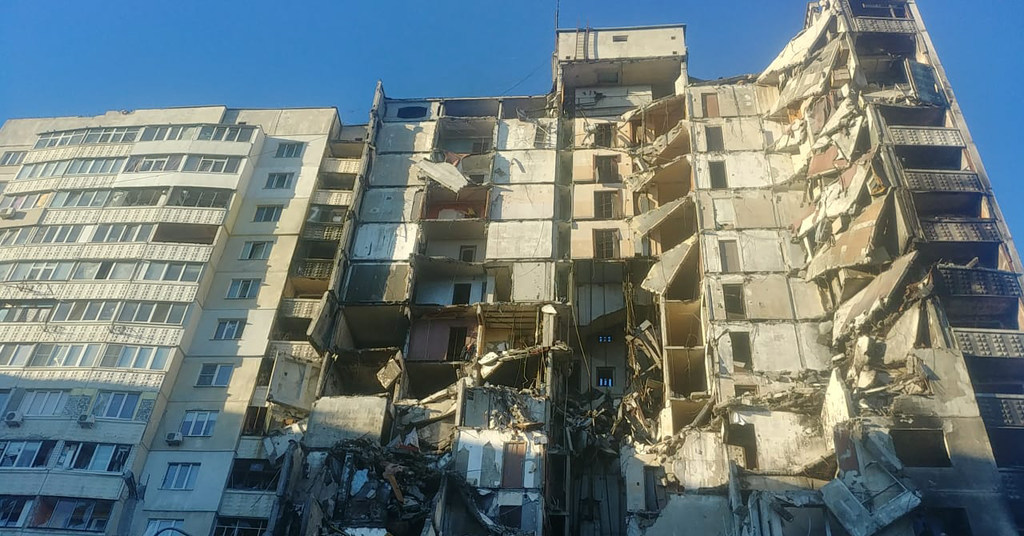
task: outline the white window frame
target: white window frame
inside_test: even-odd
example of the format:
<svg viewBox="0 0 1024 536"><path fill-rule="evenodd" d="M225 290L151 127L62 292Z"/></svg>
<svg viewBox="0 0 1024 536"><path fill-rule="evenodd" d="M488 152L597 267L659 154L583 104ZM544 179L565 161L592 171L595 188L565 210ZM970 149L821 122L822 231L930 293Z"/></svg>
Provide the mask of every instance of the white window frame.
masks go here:
<svg viewBox="0 0 1024 536"><path fill-rule="evenodd" d="M194 489L195 484L198 472L201 466L201 463L183 463L171 462L168 466L161 484L161 489L170 490L190 490Z"/></svg>
<svg viewBox="0 0 1024 536"><path fill-rule="evenodd" d="M305 143L301 142L280 142L277 147L275 158L299 158L302 156Z"/></svg>
<svg viewBox="0 0 1024 536"><path fill-rule="evenodd" d="M267 223L279 222L284 209L284 205L257 205L252 222Z"/></svg>
<svg viewBox="0 0 1024 536"><path fill-rule="evenodd" d="M8 495L0 497L0 527L5 528L15 528L22 527L28 519L34 503L34 498L30 496ZM4 513L7 506L6 502L15 507L19 502L21 507L16 509L12 507Z"/></svg>
<svg viewBox="0 0 1024 536"><path fill-rule="evenodd" d="M196 381L195 387L227 387L230 383L231 378L234 370L234 365L230 364L206 363L201 366L201 369Z"/></svg>
<svg viewBox="0 0 1024 536"><path fill-rule="evenodd" d="M113 224L98 224L90 242L98 243L148 242L153 233L154 228L154 224L142 224L138 223L126 224L117 223Z"/></svg>
<svg viewBox="0 0 1024 536"><path fill-rule="evenodd" d="M294 177L294 173L288 172L273 172L268 174L267 180L263 189L291 189L293 184Z"/></svg>
<svg viewBox="0 0 1024 536"><path fill-rule="evenodd" d="M182 529L184 526L184 519L152 518L148 520L145 531L142 536L153 536L162 529ZM171 536L181 533L171 530L173 531L165 531L164 534Z"/></svg>
<svg viewBox="0 0 1024 536"><path fill-rule="evenodd" d="M28 390L25 394L20 405L20 409L23 415L35 417L49 417L60 416L67 401L68 392L61 390Z"/></svg>
<svg viewBox="0 0 1024 536"><path fill-rule="evenodd" d="M179 430L183 436L190 437L207 437L211 436L216 425L219 411L197 410L187 410L184 415Z"/></svg>
<svg viewBox="0 0 1024 536"><path fill-rule="evenodd" d="M126 444L106 443L82 441L65 441L58 453L54 468L72 471L109 472L121 472L126 466L132 451L132 446ZM124 453L120 466L111 469L111 465L120 452ZM92 446L91 451L85 450L86 446ZM84 467L77 467L82 463ZM82 458L88 455L88 459Z"/></svg>
<svg viewBox="0 0 1024 536"><path fill-rule="evenodd" d="M7 367L5 366L18 367L25 366L29 361L35 351L35 344L31 343L4 343L0 345L0 367ZM0 410L2 410L3 406L0 406Z"/></svg>
<svg viewBox="0 0 1024 536"><path fill-rule="evenodd" d="M203 263L192 263L165 261L150 261L144 264L140 272L140 278L144 280L182 282L196 282L201 278Z"/></svg>
<svg viewBox="0 0 1024 536"><path fill-rule="evenodd" d="M184 158L184 154L159 154L157 155L139 155L130 157L127 164L124 169L124 173L151 172L169 172L178 171Z"/></svg>
<svg viewBox="0 0 1024 536"><path fill-rule="evenodd" d="M99 362L99 366L109 368L115 368L149 370L164 370L172 352L172 348L160 346L148 346L117 344L108 344Z"/></svg>
<svg viewBox="0 0 1024 536"><path fill-rule="evenodd" d="M227 292L226 299L252 299L258 296L262 280L259 278L244 278L240 279L232 279Z"/></svg>
<svg viewBox="0 0 1024 536"><path fill-rule="evenodd" d="M0 159L0 166L15 166L21 163L28 151L5 151Z"/></svg>
<svg viewBox="0 0 1024 536"><path fill-rule="evenodd" d="M131 421L135 414L138 409L141 398L141 392L121 391L101 391L96 398L90 413L98 418Z"/></svg>
<svg viewBox="0 0 1024 536"><path fill-rule="evenodd" d="M55 322L105 322L114 320L119 302L111 300L77 300L73 301L62 301L58 303L50 317L50 321Z"/></svg>
<svg viewBox="0 0 1024 536"><path fill-rule="evenodd" d="M110 260L102 261L90 261L80 261L71 272L70 276L70 280L130 280L134 277L137 267L137 263L133 261L114 261Z"/></svg>
<svg viewBox="0 0 1024 536"><path fill-rule="evenodd" d="M31 359L27 366L32 367L55 367L59 368L74 367L93 367L101 354L100 349L102 345L98 344L75 343L71 344L61 344L39 343L36 347Z"/></svg>
<svg viewBox="0 0 1024 536"><path fill-rule="evenodd" d="M37 460L43 448L45 441L39 440L35 441L29 440L0 440L0 468L45 468L50 458L53 454L54 447L56 442L51 443L50 450L42 460ZM4 463L13 455L13 460L8 464Z"/></svg>
<svg viewBox="0 0 1024 536"><path fill-rule="evenodd" d="M247 241L243 244L242 253L240 260L266 260L269 258L273 245L273 241Z"/></svg>
<svg viewBox="0 0 1024 536"><path fill-rule="evenodd" d="M142 301L125 301L117 316L117 322L158 324L181 325L187 312L188 304L172 302Z"/></svg>
<svg viewBox="0 0 1024 536"><path fill-rule="evenodd" d="M209 173L236 173L240 167L241 161L241 157L233 156L211 155L188 155L182 171L186 172Z"/></svg>

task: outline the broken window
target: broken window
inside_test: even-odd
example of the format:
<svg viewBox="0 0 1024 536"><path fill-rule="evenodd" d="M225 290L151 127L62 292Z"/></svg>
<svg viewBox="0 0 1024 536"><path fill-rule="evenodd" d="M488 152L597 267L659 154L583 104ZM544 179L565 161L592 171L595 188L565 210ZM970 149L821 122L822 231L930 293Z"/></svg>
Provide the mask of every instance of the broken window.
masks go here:
<svg viewBox="0 0 1024 536"><path fill-rule="evenodd" d="M704 117L711 118L720 117L720 112L719 108L718 95L715 93L706 93L701 95L702 108L704 111Z"/></svg>
<svg viewBox="0 0 1024 536"><path fill-rule="evenodd" d="M460 246L459 253L459 259L463 262L475 262L476 256L477 246L473 245L464 245Z"/></svg>
<svg viewBox="0 0 1024 536"><path fill-rule="evenodd" d="M614 387L614 374L615 370L614 367L598 367L597 370L596 381L598 387L602 387L609 388Z"/></svg>
<svg viewBox="0 0 1024 536"><path fill-rule="evenodd" d="M618 192L614 191L600 191L594 193L594 216L598 219L615 219L619 218L617 209L618 205Z"/></svg>
<svg viewBox="0 0 1024 536"><path fill-rule="evenodd" d="M218 516L214 527L213 536L262 536L267 529L268 519L252 518L242 518Z"/></svg>
<svg viewBox="0 0 1024 536"><path fill-rule="evenodd" d="M742 319L746 318L744 294L744 289L743 284L722 284L724 308L726 315L726 319Z"/></svg>
<svg viewBox="0 0 1024 536"><path fill-rule="evenodd" d="M502 487L507 488L523 488L524 463L526 452L526 443L521 441L505 443L502 467L503 471L502 482Z"/></svg>
<svg viewBox="0 0 1024 536"><path fill-rule="evenodd" d="M264 406L249 406L246 410L243 421L242 435L255 435L260 436L265 434L266 430L266 425L268 413L268 408Z"/></svg>
<svg viewBox="0 0 1024 536"><path fill-rule="evenodd" d="M726 426L725 441L726 444L736 446L742 449L744 456L744 468L749 469L756 469L758 465L757 459L756 436L753 424L737 424L731 423Z"/></svg>
<svg viewBox="0 0 1024 536"><path fill-rule="evenodd" d="M265 459L234 459L230 473L227 488L239 490L262 491L275 490L277 486L279 471Z"/></svg>
<svg viewBox="0 0 1024 536"><path fill-rule="evenodd" d="M897 455L906 466L913 467L950 467L951 465L942 429L894 429L889 432Z"/></svg>
<svg viewBox="0 0 1024 536"><path fill-rule="evenodd" d="M402 119L417 119L426 117L428 113L428 108L424 106L403 106L398 109L395 116Z"/></svg>
<svg viewBox="0 0 1024 536"><path fill-rule="evenodd" d="M750 368L752 364L752 357L750 337L749 332L732 331L729 334L732 351L732 356L734 368Z"/></svg>
<svg viewBox="0 0 1024 536"><path fill-rule="evenodd" d="M719 240L719 248L721 268L723 273L735 273L741 271L740 260L740 255L737 240Z"/></svg>
<svg viewBox="0 0 1024 536"><path fill-rule="evenodd" d="M752 396L756 395L757 391L756 385L744 384L735 384L734 389L735 397Z"/></svg>
<svg viewBox="0 0 1024 536"><path fill-rule="evenodd" d="M605 155L603 156L594 156L594 164L596 180L600 183L615 183L622 182L618 171L619 155Z"/></svg>
<svg viewBox="0 0 1024 536"><path fill-rule="evenodd" d="M664 474L664 468L660 466L644 466L643 470L645 494L645 510L649 512L656 512L660 511L666 502L665 490L662 481Z"/></svg>
<svg viewBox="0 0 1024 536"><path fill-rule="evenodd" d="M594 145L597 147L611 148L613 144L614 125L611 123L601 123L594 126Z"/></svg>
<svg viewBox="0 0 1024 536"><path fill-rule="evenodd" d="M594 258L599 259L611 259L619 257L619 250L618 229L594 229Z"/></svg>
<svg viewBox="0 0 1024 536"><path fill-rule="evenodd" d="M707 149L708 152L724 151L724 140L722 128L721 126L704 126Z"/></svg>
<svg viewBox="0 0 1024 536"><path fill-rule="evenodd" d="M446 353L446 360L453 361L465 361L469 352L467 345L468 328L465 326L454 326L449 329L448 343Z"/></svg>
<svg viewBox="0 0 1024 536"><path fill-rule="evenodd" d="M521 528L522 518L522 505L500 505L498 513L498 523L503 526L517 529Z"/></svg>
<svg viewBox="0 0 1024 536"><path fill-rule="evenodd" d="M712 189L723 189L728 188L728 184L726 168L724 161L709 161L708 164L711 186Z"/></svg>
<svg viewBox="0 0 1024 536"><path fill-rule="evenodd" d="M470 303L472 286L470 283L457 283L453 285L453 294L452 303L453 305L466 304Z"/></svg>
<svg viewBox="0 0 1024 536"><path fill-rule="evenodd" d="M275 359L271 357L262 357L260 365L257 375L255 385L259 387L264 386L269 386L270 384L272 374L275 363Z"/></svg>

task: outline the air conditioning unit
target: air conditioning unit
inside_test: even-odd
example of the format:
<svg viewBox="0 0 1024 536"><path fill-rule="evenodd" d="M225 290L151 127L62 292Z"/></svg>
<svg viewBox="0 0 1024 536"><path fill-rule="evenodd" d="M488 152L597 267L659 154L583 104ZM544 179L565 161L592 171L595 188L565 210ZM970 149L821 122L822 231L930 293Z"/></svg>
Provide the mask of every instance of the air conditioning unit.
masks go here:
<svg viewBox="0 0 1024 536"><path fill-rule="evenodd" d="M19 411L8 411L4 416L4 421L7 426L12 427L20 427L23 421L23 414Z"/></svg>
<svg viewBox="0 0 1024 536"><path fill-rule="evenodd" d="M80 426L84 428L91 428L95 425L96 420L95 416L90 414L82 414L78 417L77 421Z"/></svg>
<svg viewBox="0 0 1024 536"><path fill-rule="evenodd" d="M11 219L17 214L17 209L10 207L0 209L0 219Z"/></svg>
<svg viewBox="0 0 1024 536"><path fill-rule="evenodd" d="M165 440L167 444L171 446L175 446L180 445L183 439L183 436L181 432L171 432L166 435Z"/></svg>

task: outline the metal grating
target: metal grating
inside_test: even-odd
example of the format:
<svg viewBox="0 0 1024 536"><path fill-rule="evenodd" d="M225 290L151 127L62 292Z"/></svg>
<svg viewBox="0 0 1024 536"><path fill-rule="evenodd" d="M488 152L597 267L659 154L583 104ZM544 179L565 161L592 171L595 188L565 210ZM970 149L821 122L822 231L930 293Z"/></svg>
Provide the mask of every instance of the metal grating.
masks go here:
<svg viewBox="0 0 1024 536"><path fill-rule="evenodd" d="M887 128L891 141L898 145L923 146L964 147L965 143L959 130L953 128L888 126Z"/></svg>
<svg viewBox="0 0 1024 536"><path fill-rule="evenodd" d="M1024 397L1012 397L1008 395L978 395L977 400L982 419L988 426L1011 427L1024 427Z"/></svg>
<svg viewBox="0 0 1024 536"><path fill-rule="evenodd" d="M916 28L914 22L908 19L895 19L862 17L852 18L855 32L884 33L916 33Z"/></svg>
<svg viewBox="0 0 1024 536"><path fill-rule="evenodd" d="M942 293L949 295L977 296L1016 297L1021 296L1021 290L1016 275L1010 272L974 269L946 266L940 266L936 268Z"/></svg>
<svg viewBox="0 0 1024 536"><path fill-rule="evenodd" d="M955 329L954 331L959 347L964 354L980 357L1015 358L1024 358L1024 333L1015 331L990 331Z"/></svg>
<svg viewBox="0 0 1024 536"><path fill-rule="evenodd" d="M911 170L904 170L903 176L908 188L915 191L937 191L970 193L975 192L982 192L983 188L980 179L977 174L968 172Z"/></svg>
<svg viewBox="0 0 1024 536"><path fill-rule="evenodd" d="M331 260L306 260L295 264L294 273L296 276L314 279L329 279L334 267L334 262Z"/></svg>
<svg viewBox="0 0 1024 536"><path fill-rule="evenodd" d="M943 242L999 242L1001 238L995 222L991 221L963 221L921 220L922 228L925 238L930 241Z"/></svg>

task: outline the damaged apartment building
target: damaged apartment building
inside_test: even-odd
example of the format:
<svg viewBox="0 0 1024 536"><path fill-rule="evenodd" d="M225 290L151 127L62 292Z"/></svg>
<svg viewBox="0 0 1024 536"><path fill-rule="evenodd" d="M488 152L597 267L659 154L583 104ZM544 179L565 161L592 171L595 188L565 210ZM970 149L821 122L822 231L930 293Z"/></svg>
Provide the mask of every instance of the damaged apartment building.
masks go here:
<svg viewBox="0 0 1024 536"><path fill-rule="evenodd" d="M377 84L367 125L342 126L334 110L152 109L90 118L9 121L0 132L5 189L0 200L0 367L0 477L0 525L15 534L67 529L152 536L164 529L219 536L706 535L737 536L1024 535L1024 340L1020 260L943 69L913 0L822 0L808 4L803 29L761 73L709 81L689 76L684 25L556 30L550 94L483 98L392 98Z"/></svg>

